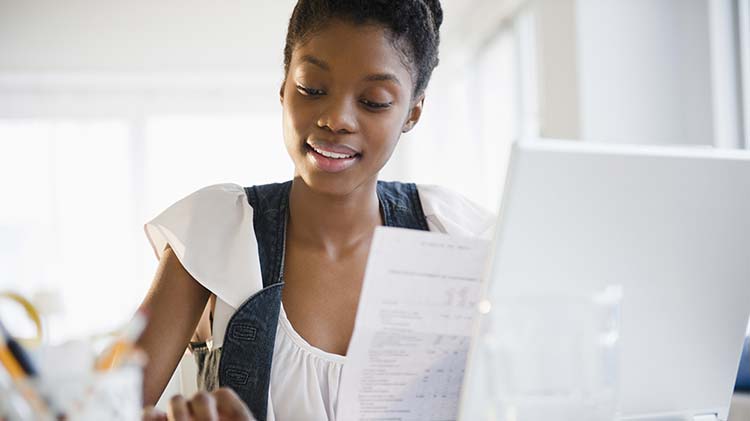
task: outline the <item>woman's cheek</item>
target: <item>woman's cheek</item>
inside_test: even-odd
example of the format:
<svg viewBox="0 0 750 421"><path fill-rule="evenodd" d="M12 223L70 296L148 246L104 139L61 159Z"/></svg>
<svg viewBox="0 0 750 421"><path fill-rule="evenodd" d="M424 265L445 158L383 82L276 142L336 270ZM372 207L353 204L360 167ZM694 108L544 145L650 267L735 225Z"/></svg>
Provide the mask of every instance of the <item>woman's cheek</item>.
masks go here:
<svg viewBox="0 0 750 421"><path fill-rule="evenodd" d="M288 134L294 134L301 135L311 123L311 114L310 110L305 108L296 103L292 102L286 114L286 125L294 132Z"/></svg>

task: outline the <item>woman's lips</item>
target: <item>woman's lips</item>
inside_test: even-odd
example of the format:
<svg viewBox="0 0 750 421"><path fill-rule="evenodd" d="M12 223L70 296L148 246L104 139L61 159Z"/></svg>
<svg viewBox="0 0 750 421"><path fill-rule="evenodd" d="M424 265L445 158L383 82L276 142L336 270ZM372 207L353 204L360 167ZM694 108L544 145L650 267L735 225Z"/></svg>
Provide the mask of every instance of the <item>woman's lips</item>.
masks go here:
<svg viewBox="0 0 750 421"><path fill-rule="evenodd" d="M323 171L331 173L335 173L343 171L349 168L356 163L360 155L349 148L345 147L338 147L334 150L330 146L322 147L317 145L314 147L306 143L306 152L307 156L317 168Z"/></svg>
<svg viewBox="0 0 750 421"><path fill-rule="evenodd" d="M326 141L314 140L308 140L306 144L317 151L325 153L343 155L349 156L358 154L358 151L348 145L335 143Z"/></svg>

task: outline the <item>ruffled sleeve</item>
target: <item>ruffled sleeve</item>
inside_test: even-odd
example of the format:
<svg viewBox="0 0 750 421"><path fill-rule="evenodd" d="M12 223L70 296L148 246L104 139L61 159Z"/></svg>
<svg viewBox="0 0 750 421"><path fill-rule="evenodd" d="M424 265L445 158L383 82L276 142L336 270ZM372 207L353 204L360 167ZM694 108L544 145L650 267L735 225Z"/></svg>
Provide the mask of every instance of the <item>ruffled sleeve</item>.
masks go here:
<svg viewBox="0 0 750 421"><path fill-rule="evenodd" d="M253 228L253 210L247 201L244 189L236 184L219 184L201 189L178 201L145 225L145 232L156 254L159 259L168 243L171 247L182 265L194 279L235 310L249 297L263 288L262 284L256 237Z"/></svg>

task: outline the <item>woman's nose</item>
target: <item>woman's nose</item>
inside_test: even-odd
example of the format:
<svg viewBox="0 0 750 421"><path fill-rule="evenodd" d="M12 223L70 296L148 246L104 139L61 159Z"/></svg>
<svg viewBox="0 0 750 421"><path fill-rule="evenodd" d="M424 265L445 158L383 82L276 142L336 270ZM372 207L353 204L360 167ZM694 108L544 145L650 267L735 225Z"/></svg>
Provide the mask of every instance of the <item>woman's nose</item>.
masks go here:
<svg viewBox="0 0 750 421"><path fill-rule="evenodd" d="M318 127L324 128L336 133L342 134L353 133L357 131L356 104L352 104L352 101L343 99L331 100L328 105L320 115L317 123Z"/></svg>

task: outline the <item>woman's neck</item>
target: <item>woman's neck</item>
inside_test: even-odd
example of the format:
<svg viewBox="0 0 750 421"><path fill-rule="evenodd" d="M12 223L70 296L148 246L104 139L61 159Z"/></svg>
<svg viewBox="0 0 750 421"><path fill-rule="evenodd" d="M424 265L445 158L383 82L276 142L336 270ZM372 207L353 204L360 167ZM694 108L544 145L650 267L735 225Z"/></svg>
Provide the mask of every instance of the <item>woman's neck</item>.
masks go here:
<svg viewBox="0 0 750 421"><path fill-rule="evenodd" d="M361 186L346 196L337 196L316 192L310 189L300 177L294 177L290 194L290 214L288 230L288 237L307 246L322 249L329 255L334 256L358 245L363 241L368 241L375 227L382 224L379 202L376 189L377 183L375 179L370 183Z"/></svg>

